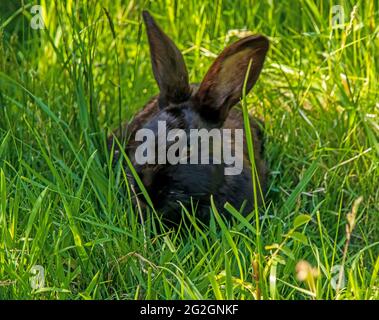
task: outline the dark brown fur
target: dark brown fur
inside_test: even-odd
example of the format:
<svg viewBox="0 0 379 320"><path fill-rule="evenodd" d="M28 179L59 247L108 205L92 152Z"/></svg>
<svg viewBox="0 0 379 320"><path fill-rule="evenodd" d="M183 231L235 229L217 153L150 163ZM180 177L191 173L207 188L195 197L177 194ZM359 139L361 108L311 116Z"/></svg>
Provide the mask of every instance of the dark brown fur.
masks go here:
<svg viewBox="0 0 379 320"><path fill-rule="evenodd" d="M204 221L208 221L210 196L213 195L217 208L222 212L224 204L228 202L238 209L244 206L243 214L250 212L254 206L254 192L251 176L251 167L244 134L243 172L238 175L224 176L224 165L204 164L168 165L170 164L142 165L137 164L134 158L135 151L140 142L134 140L137 129L146 128L156 131L157 121L166 121L168 130L172 128L179 128L184 130L221 128L244 129L242 111L232 107L238 103L242 95L246 72L250 66L246 84L246 93L253 87L260 73L268 47L268 41L265 37L258 35L245 38L231 45L222 52L212 65L200 86L188 84L188 76L183 57L173 43L163 32L148 13L144 13L152 59L153 71L161 93L152 99L120 132L115 132L109 139L109 148L115 145L116 159L120 152L112 140L114 135L123 141L127 141L126 152L149 194L155 206L167 220L178 222L181 218L181 203L188 208L192 204L197 207L197 216ZM255 161L260 185L263 194L266 186L267 169L263 156L263 144L262 123L250 117L250 125L253 137ZM261 193L257 191L259 204L262 200ZM138 189L132 177L129 181Z"/></svg>

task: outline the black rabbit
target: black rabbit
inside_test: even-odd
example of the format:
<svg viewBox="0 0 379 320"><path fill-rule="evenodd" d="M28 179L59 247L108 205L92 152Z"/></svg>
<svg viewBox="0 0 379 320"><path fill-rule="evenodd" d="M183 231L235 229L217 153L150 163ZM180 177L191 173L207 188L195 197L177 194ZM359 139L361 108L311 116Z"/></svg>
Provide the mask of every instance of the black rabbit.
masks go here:
<svg viewBox="0 0 379 320"><path fill-rule="evenodd" d="M161 163L139 164L136 160L136 151L142 142L135 138L139 129L149 129L158 137L158 121L165 123L167 128L180 129L187 133L192 129L244 129L242 110L231 108L240 102L247 72L249 70L246 83L246 95L253 86L261 71L269 45L268 39L261 35L248 36L232 44L221 53L211 66L200 85L190 85L183 56L169 37L161 30L148 12L144 11L143 16L146 27L150 49L153 73L160 90L159 95L153 98L120 132L116 132L109 137L109 148L115 147L115 158L120 155L117 144L113 142L114 136L121 140L127 139L126 152L150 196L157 211L161 212L166 220L177 222L181 219L181 203L188 208L195 207L197 217L204 221L208 220L210 213L210 196L213 195L216 207L222 212L224 204L228 202L238 209L242 207L244 214L251 212L254 206L254 193L251 175L251 168L244 133L243 134L243 152L241 156L241 173L233 175L225 175L226 162L203 164L174 164ZM250 125L253 138L255 162L261 190L265 191L267 170L263 155L263 138L260 122L250 117ZM152 147L155 153L166 148L157 144ZM258 201L261 202L261 192L257 190ZM129 181L138 189L132 176Z"/></svg>

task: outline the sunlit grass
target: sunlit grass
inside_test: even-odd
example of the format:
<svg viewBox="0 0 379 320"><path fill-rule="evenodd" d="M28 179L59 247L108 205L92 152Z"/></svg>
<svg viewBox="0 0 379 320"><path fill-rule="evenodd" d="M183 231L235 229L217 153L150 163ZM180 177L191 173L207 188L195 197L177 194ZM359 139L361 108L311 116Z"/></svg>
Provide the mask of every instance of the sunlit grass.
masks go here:
<svg viewBox="0 0 379 320"><path fill-rule="evenodd" d="M359 2L341 1L345 17L338 29L332 23L333 16L329 1L218 1L128 1L91 1L91 5L49 0L39 2L43 5L46 30L33 30L30 26L32 1L25 1L24 11L15 1L5 1L4 10L0 10L0 299L358 299L379 299L379 84L379 8L377 2L368 0ZM114 167L106 146L106 136L141 108L157 90L151 70L147 41L141 21L141 11L147 7L162 27L175 41L184 54L192 82L199 82L216 56L224 47L249 32L266 34L270 39L271 48L259 81L243 103L243 109L265 120L265 153L271 170L266 206L244 217L228 203L225 208L233 217L233 222L226 222L213 205L209 226L204 226L196 220L193 208L182 208L187 218L178 229L165 228L151 209L144 219L140 208L132 205L133 192L128 184L124 167L119 164ZM34 290L30 286L31 267L39 264L45 268L45 288ZM356 208L356 220L350 236L346 229L348 214L353 212L354 202L362 196L362 201Z"/></svg>

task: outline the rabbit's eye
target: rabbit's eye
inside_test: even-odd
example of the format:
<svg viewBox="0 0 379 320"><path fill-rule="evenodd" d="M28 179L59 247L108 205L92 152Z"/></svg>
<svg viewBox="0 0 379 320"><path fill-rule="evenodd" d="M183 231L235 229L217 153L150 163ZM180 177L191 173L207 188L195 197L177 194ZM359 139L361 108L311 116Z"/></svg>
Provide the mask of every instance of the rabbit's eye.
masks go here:
<svg viewBox="0 0 379 320"><path fill-rule="evenodd" d="M145 187L150 187L152 185L154 176L154 172L153 168L151 168L147 167L142 170L141 179Z"/></svg>

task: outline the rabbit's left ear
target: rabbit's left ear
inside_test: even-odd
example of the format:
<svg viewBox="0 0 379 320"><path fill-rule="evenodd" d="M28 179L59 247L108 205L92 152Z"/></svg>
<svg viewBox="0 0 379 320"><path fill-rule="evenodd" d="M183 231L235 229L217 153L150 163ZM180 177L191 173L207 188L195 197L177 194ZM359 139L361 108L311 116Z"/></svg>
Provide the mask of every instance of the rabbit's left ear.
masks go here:
<svg viewBox="0 0 379 320"><path fill-rule="evenodd" d="M205 76L196 95L198 101L197 108L202 115L210 120L221 124L227 117L230 109L241 100L243 89L246 77L247 75L246 90L246 95L257 80L261 71L269 46L269 42L267 38L261 35L254 35L242 39L234 43L225 49L214 62ZM248 75L246 74L251 60L251 64Z"/></svg>
<svg viewBox="0 0 379 320"><path fill-rule="evenodd" d="M160 90L159 103L160 109L166 106L170 103L179 103L185 101L190 97L191 93L188 77L188 73L186 67L182 54L170 38L161 30L152 17L147 11L143 11L143 18L146 26L151 55L152 69Z"/></svg>

